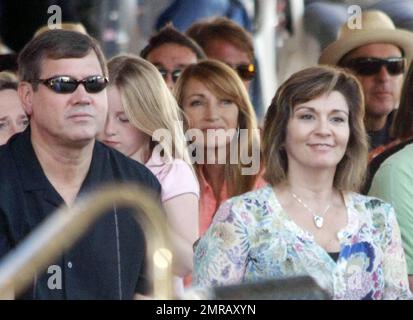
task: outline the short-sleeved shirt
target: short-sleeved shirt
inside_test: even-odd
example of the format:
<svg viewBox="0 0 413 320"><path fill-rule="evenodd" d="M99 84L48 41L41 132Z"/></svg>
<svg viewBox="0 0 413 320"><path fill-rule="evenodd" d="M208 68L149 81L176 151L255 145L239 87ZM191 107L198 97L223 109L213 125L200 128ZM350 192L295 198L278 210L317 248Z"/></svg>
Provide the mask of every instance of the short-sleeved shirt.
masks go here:
<svg viewBox="0 0 413 320"><path fill-rule="evenodd" d="M192 193L199 199L199 184L194 171L191 168L189 164L180 159L173 159L172 161L168 162L163 161L159 155L155 151L150 158L145 164L157 178L161 184L162 190L161 194L162 202L164 202L182 194Z"/></svg>
<svg viewBox="0 0 413 320"><path fill-rule="evenodd" d="M372 180L377 171L385 160L402 149L406 146L413 143L413 138L406 139L401 142L398 138L398 143L390 146L390 147L385 149L371 160L368 166L365 183L362 189L362 194L367 194L371 186ZM396 142L396 140L393 141Z"/></svg>
<svg viewBox="0 0 413 320"><path fill-rule="evenodd" d="M263 188L232 198L222 204L208 230L197 246L194 259L193 284L200 287L206 287L306 275L313 277L334 299L382 299L411 298L408 281L405 258L401 243L400 232L392 206L378 199L350 192L343 193L347 210L348 224L337 234L340 244L340 253L336 263L331 257L314 239L313 235L296 224L282 208L272 187L269 185Z"/></svg>
<svg viewBox="0 0 413 320"><path fill-rule="evenodd" d="M102 216L76 244L57 258L44 273L35 277L32 288L18 298L31 299L132 299L135 293L144 290L145 241L143 232L130 213L114 205L108 213ZM65 205L62 198L46 177L32 147L29 128L23 132L12 137L6 145L0 148L0 238L0 257L3 257L46 218L62 205ZM153 190L159 195L160 191L159 182L147 168L96 141L94 145L93 154L89 170L77 196L86 194L105 183L116 181L125 181L139 183ZM47 274L51 266L52 270L61 269L61 286L54 278L54 286L50 287L47 282L51 275L59 275L54 272Z"/></svg>
<svg viewBox="0 0 413 320"><path fill-rule="evenodd" d="M188 163L180 159L174 159L171 161L163 161L158 153L154 152L145 164L159 180L162 188L161 197L163 202L167 201L175 197L185 194L194 194L199 200L199 184L194 171ZM183 281L181 277L174 277L175 289L178 294L183 294Z"/></svg>
<svg viewBox="0 0 413 320"><path fill-rule="evenodd" d="M397 219L400 226L402 239L405 252L409 275L413 275L413 144L411 143L405 146L399 151L395 153L384 161L374 176L369 193L371 195L381 198L390 203L395 207Z"/></svg>

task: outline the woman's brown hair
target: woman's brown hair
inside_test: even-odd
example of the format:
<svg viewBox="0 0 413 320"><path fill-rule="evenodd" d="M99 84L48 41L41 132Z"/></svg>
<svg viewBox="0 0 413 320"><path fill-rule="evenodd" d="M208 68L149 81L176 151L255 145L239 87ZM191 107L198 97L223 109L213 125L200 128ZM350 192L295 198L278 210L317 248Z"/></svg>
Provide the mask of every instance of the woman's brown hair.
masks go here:
<svg viewBox="0 0 413 320"><path fill-rule="evenodd" d="M346 100L349 110L349 118L350 136L345 154L337 166L334 181L334 186L341 190L358 191L364 181L367 165L368 143L367 136L363 120L364 116L364 98L360 83L353 75L343 69L336 67L318 66L305 69L294 74L279 87L266 114L264 123L263 142L263 149L265 173L265 178L270 184L275 185L287 179L288 167L287 156L283 147L286 138L287 126L291 116L293 108L298 104L310 101L322 95L335 91L340 92Z"/></svg>

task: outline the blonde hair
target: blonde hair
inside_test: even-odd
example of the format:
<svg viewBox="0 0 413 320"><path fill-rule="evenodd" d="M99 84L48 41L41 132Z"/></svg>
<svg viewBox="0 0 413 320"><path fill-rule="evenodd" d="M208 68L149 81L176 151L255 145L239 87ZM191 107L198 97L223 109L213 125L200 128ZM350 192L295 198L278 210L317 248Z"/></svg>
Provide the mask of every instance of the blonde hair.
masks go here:
<svg viewBox="0 0 413 320"><path fill-rule="evenodd" d="M186 142L183 130L183 118L182 113L169 89L158 71L152 64L140 57L129 54L122 54L111 59L108 63L110 85L116 86L119 89L123 106L127 117L131 124L147 135L153 137L154 132L159 129L167 129L172 138L171 143L162 144L164 155L168 160L176 159L180 159L190 164L190 160L186 145ZM151 144L151 153L158 142L155 140L155 144Z"/></svg>
<svg viewBox="0 0 413 320"><path fill-rule="evenodd" d="M0 81L2 82L6 82L15 84L17 88L18 80L17 76L15 74L8 71L1 71L0 74Z"/></svg>
<svg viewBox="0 0 413 320"><path fill-rule="evenodd" d="M57 29L59 29L79 32L83 34L88 35L88 34L85 28L82 23L61 23L60 28ZM48 25L47 25L40 27L35 33L33 37L36 37L45 32L51 30Z"/></svg>
<svg viewBox="0 0 413 320"><path fill-rule="evenodd" d="M260 148L260 143L256 116L244 84L234 70L225 64L219 61L210 59L193 64L186 67L176 83L174 90L175 96L180 107L182 108L186 86L191 79L196 79L206 86L206 88L219 98L229 99L237 105L239 110L238 125L239 129L248 129L248 145L240 144L238 160L241 154L254 155L253 148ZM259 173L251 175L242 175L242 169L246 166L239 161L237 164L230 164L228 161L225 165L225 176L227 177L228 193L230 197L244 193L253 189ZM199 166L195 165L196 170L199 176ZM258 153L261 159L260 149ZM186 126L190 126L189 122Z"/></svg>
<svg viewBox="0 0 413 320"><path fill-rule="evenodd" d="M358 191L363 184L367 168L368 140L363 120L364 116L364 98L361 85L355 76L341 68L324 66L318 66L305 69L294 74L279 87L267 111L264 122L263 143L263 148L265 167L265 178L273 186L287 179L288 167L288 161L284 146L288 124L294 107L298 104L306 102L333 91L339 91L344 97L349 107L349 119L350 135L345 154L337 166L333 184L338 190Z"/></svg>

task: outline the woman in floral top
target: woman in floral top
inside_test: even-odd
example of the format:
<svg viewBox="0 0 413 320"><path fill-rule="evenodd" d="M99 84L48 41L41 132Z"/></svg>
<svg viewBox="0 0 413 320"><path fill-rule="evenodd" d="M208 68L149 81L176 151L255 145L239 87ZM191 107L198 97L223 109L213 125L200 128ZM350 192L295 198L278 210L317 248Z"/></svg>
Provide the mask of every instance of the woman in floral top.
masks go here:
<svg viewBox="0 0 413 320"><path fill-rule="evenodd" d="M294 74L279 88L268 110L264 124L263 147L267 186L263 188L235 197L225 202L217 212L212 225L197 246L194 264L194 284L202 287L215 286L302 275L310 275L336 299L397 299L410 298L405 259L394 211L390 205L378 199L356 194L362 183L367 163L367 141L363 120L363 95L358 81L351 75L340 69L321 66L307 69Z"/></svg>

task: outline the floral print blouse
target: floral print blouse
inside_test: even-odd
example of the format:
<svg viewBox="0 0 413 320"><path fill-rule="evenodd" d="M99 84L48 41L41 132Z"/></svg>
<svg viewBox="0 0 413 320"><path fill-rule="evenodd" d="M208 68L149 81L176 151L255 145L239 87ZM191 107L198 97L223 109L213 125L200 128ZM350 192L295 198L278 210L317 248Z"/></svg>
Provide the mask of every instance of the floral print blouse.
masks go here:
<svg viewBox="0 0 413 320"><path fill-rule="evenodd" d="M215 216L213 223L197 246L194 261L194 285L202 288L206 287L304 275L310 276L335 299L404 299L411 298L408 281L406 264L399 229L392 206L378 199L350 192L343 193L348 215L348 225L337 234L341 248L338 259L336 263L325 250L315 242L311 233L300 228L281 207L271 185L230 199L222 204Z"/></svg>

